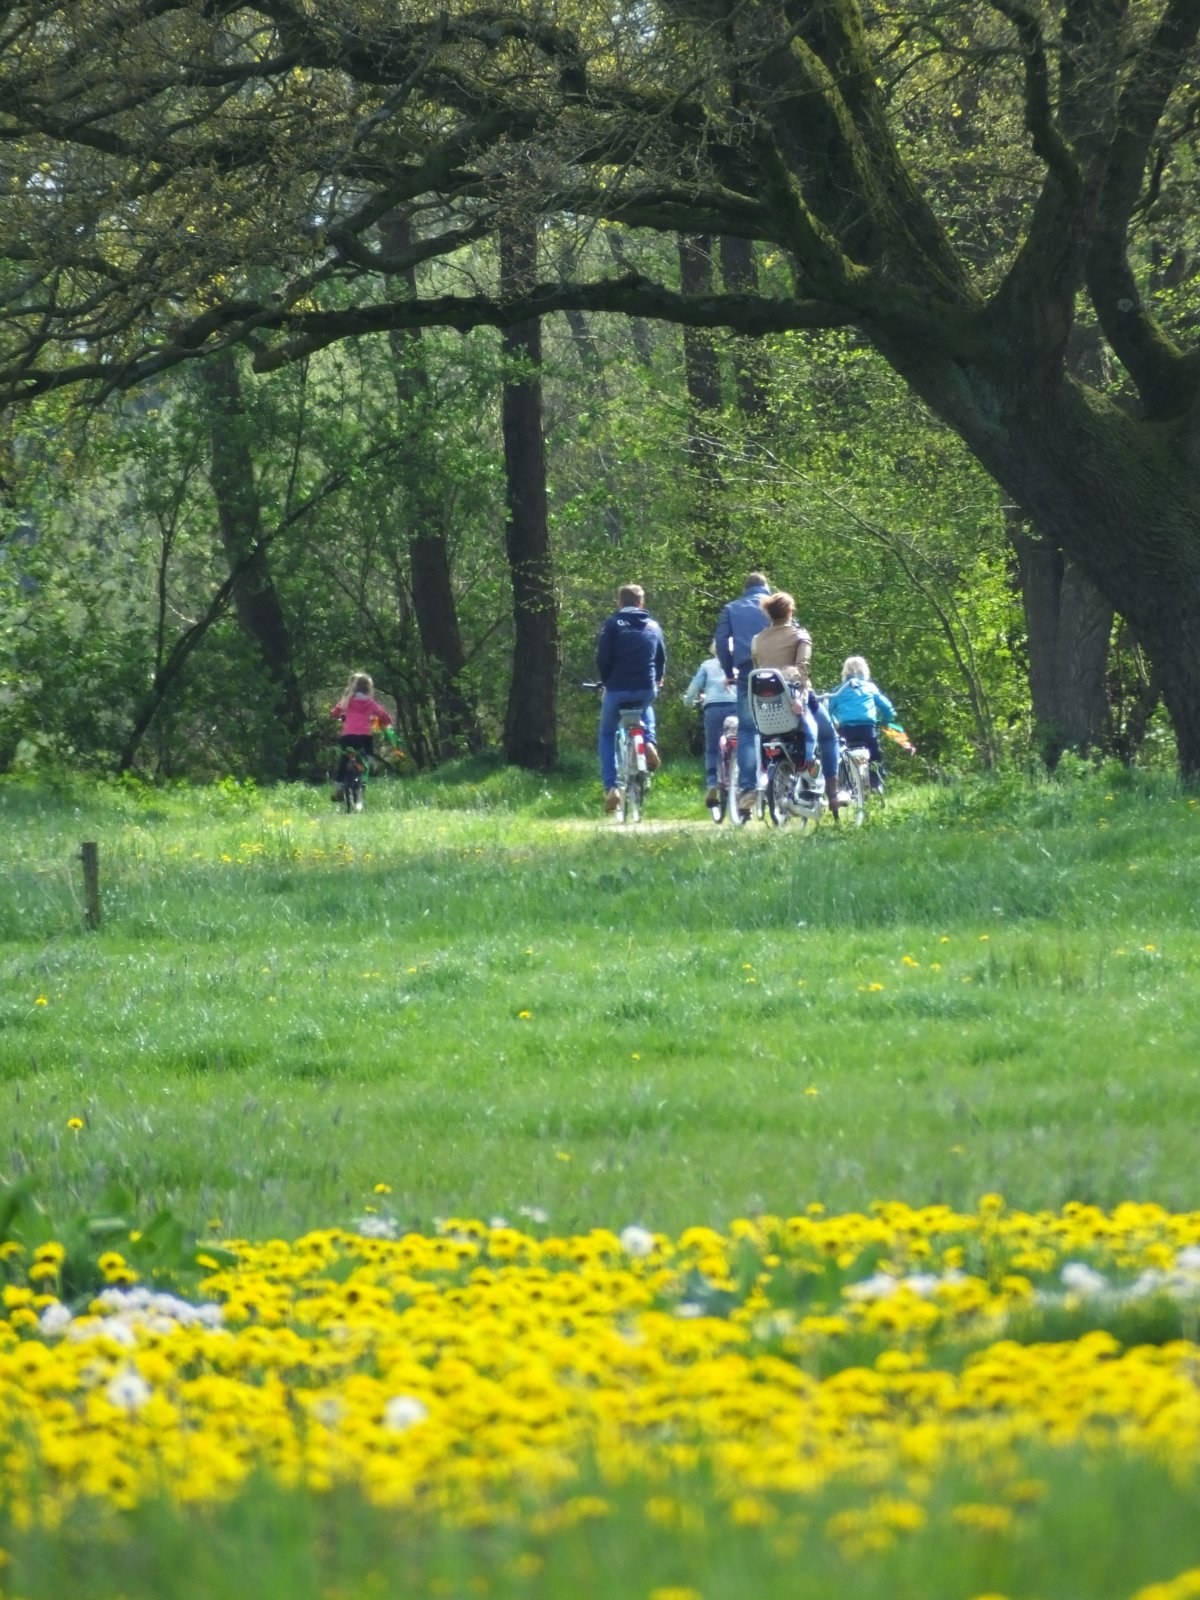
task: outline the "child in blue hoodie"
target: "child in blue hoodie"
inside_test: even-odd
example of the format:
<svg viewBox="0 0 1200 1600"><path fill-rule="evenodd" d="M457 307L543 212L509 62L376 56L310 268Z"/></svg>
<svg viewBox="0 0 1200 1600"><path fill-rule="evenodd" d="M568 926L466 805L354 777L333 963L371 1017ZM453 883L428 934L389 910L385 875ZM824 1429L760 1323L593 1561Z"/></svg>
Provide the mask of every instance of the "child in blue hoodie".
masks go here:
<svg viewBox="0 0 1200 1600"><path fill-rule="evenodd" d="M881 754L877 729L879 725L895 721L896 713L892 703L871 678L868 662L862 656L851 656L844 661L841 685L827 697L827 709L849 747L866 747L871 754L871 788L882 789Z"/></svg>

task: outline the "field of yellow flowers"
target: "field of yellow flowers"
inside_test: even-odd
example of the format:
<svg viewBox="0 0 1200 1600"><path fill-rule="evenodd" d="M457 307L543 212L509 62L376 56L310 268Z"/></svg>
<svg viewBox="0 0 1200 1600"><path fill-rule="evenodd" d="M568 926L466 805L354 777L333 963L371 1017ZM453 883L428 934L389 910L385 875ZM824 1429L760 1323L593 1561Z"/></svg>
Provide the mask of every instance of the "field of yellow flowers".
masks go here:
<svg viewBox="0 0 1200 1600"><path fill-rule="evenodd" d="M513 1527L541 1547L585 1524L620 1523L635 1488L642 1519L676 1540L713 1519L799 1564L814 1541L852 1569L938 1530L995 1552L1027 1541L1047 1491L1036 1464L1147 1461L1193 1498L1200 1462L1200 1213L1174 1214L1148 1204L1021 1214L991 1194L971 1213L879 1202L863 1214L763 1216L665 1238L638 1227L554 1237L536 1220L446 1218L432 1235L400 1233L381 1196L356 1224L263 1243L224 1240L189 1297L140 1279L118 1248L98 1255L96 1289L74 1304L61 1296L62 1243L0 1245L0 1463L6 1540L26 1550L82 1513L119 1543L121 1518L152 1502L206 1515L263 1482L310 1497L349 1495L412 1526L482 1532ZM1137 1600L1180 1600L1200 1593L1197 1571L1156 1572L1151 1549ZM528 1548L505 1569L517 1592L537 1593L546 1555ZM0 1593L20 1596L20 1561L0 1567ZM665 1600L705 1590L661 1584L638 1591Z"/></svg>

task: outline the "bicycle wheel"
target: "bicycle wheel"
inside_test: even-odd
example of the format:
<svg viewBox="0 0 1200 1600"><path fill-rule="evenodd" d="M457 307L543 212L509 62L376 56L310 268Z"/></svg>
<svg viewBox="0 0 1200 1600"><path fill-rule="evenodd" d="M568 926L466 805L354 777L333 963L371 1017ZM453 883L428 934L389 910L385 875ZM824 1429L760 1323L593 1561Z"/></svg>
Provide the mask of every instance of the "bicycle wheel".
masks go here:
<svg viewBox="0 0 1200 1600"><path fill-rule="evenodd" d="M727 758L726 784L722 796L725 806L725 813L731 826L736 827L742 826L747 819L740 809L738 804L739 792L739 771L736 751L731 751Z"/></svg>
<svg viewBox="0 0 1200 1600"><path fill-rule="evenodd" d="M627 785L627 754L629 741L624 727L618 724L614 738L615 771L617 799L617 803L611 814L614 821L621 823L625 820Z"/></svg>
<svg viewBox="0 0 1200 1600"><path fill-rule="evenodd" d="M641 822L647 781L646 774L636 770L629 777L626 789L623 813L623 821Z"/></svg>
<svg viewBox="0 0 1200 1600"><path fill-rule="evenodd" d="M762 748L761 737L756 734L755 739L756 771L756 782L753 812L757 820L764 821L767 814L767 797L764 770L762 760Z"/></svg>
<svg viewBox="0 0 1200 1600"><path fill-rule="evenodd" d="M768 813L773 824L781 829L795 821L791 803L796 774L796 767L789 757L783 755L770 760L767 771L766 801Z"/></svg>
<svg viewBox="0 0 1200 1600"><path fill-rule="evenodd" d="M841 749L839 756L837 782L840 803L848 807L852 814L854 825L859 827L864 823L866 803L865 787L862 767L846 749Z"/></svg>
<svg viewBox="0 0 1200 1600"><path fill-rule="evenodd" d="M731 780L723 796L726 807L726 814L731 825L735 827L742 826L748 818L739 810L738 799L739 794L736 763L730 775Z"/></svg>

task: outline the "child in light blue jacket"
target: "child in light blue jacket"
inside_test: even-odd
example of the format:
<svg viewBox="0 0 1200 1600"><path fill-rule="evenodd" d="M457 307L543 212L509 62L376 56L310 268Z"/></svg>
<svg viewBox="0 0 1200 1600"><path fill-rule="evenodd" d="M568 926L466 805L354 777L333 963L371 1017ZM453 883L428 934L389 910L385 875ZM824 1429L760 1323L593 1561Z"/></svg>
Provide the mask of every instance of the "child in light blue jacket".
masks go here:
<svg viewBox="0 0 1200 1600"><path fill-rule="evenodd" d="M725 718L737 711L737 691L727 681L725 668L718 659L714 639L711 654L697 670L682 698L685 705L692 706L702 703L704 707L706 803L715 804L718 796L717 779L720 739Z"/></svg>
<svg viewBox="0 0 1200 1600"><path fill-rule="evenodd" d="M871 759L871 783L873 788L881 788L880 768L881 754L877 729L879 725L896 721L896 712L892 703L871 678L868 662L862 656L851 656L844 661L841 685L827 697L827 708L849 748L864 747L869 750Z"/></svg>

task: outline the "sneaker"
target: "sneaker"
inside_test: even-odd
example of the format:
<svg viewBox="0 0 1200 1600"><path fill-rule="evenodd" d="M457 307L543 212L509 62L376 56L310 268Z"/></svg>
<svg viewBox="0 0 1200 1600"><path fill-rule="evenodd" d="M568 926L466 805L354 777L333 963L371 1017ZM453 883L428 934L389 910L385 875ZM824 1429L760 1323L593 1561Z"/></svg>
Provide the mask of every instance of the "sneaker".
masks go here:
<svg viewBox="0 0 1200 1600"><path fill-rule="evenodd" d="M364 803L361 798L356 800L354 808L356 812L362 812L364 808Z"/></svg>
<svg viewBox="0 0 1200 1600"><path fill-rule="evenodd" d="M661 765L661 759L655 745L647 741L644 747L646 767L648 771L652 773L658 770Z"/></svg>
<svg viewBox="0 0 1200 1600"><path fill-rule="evenodd" d="M717 785L710 785L706 793L705 800L705 804L711 807L718 804L720 800L720 793Z"/></svg>
<svg viewBox="0 0 1200 1600"><path fill-rule="evenodd" d="M333 803L342 803L344 800L344 791L343 787L339 785L332 792L330 798Z"/></svg>
<svg viewBox="0 0 1200 1600"><path fill-rule="evenodd" d="M620 804L620 795L619 790L614 787L606 791L605 798L605 812L612 813L616 811Z"/></svg>
<svg viewBox="0 0 1200 1600"><path fill-rule="evenodd" d="M739 792L737 802L739 813L745 817L749 817L752 813L756 796L756 790L744 790Z"/></svg>

